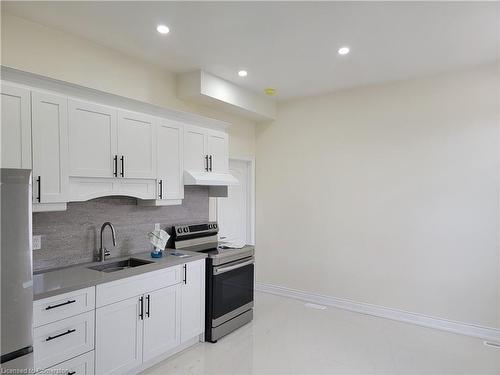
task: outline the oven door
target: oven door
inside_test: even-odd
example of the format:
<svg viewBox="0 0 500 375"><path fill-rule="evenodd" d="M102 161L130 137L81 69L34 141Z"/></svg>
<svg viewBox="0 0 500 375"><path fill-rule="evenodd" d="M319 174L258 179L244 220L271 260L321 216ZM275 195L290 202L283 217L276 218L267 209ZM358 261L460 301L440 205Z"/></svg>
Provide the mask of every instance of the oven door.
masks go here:
<svg viewBox="0 0 500 375"><path fill-rule="evenodd" d="M213 282L212 327L216 327L221 324L237 316L253 307L254 285L254 258L251 257L213 267Z"/></svg>

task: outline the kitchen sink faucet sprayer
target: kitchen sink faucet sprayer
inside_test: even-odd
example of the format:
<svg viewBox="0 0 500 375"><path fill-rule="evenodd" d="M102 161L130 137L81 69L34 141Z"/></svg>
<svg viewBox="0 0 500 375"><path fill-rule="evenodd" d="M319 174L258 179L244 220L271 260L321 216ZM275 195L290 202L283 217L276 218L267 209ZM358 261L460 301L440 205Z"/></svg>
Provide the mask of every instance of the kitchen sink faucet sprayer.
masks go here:
<svg viewBox="0 0 500 375"><path fill-rule="evenodd" d="M117 247L116 246L116 239L115 230L113 226L110 222L106 222L101 226L100 235L100 250L99 254L101 263L102 262L104 262L106 257L110 255L110 251L103 247L103 232L106 226L109 226L111 230L112 234L113 246Z"/></svg>

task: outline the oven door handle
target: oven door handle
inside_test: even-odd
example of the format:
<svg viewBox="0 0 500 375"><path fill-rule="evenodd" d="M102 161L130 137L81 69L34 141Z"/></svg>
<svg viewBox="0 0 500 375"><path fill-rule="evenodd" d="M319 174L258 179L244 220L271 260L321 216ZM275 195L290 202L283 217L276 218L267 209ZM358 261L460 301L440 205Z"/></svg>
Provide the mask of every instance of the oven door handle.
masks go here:
<svg viewBox="0 0 500 375"><path fill-rule="evenodd" d="M252 257L252 259L242 262L233 265L220 267L214 267L213 270L213 275L218 275L227 272L246 266L253 264L254 264L254 260Z"/></svg>

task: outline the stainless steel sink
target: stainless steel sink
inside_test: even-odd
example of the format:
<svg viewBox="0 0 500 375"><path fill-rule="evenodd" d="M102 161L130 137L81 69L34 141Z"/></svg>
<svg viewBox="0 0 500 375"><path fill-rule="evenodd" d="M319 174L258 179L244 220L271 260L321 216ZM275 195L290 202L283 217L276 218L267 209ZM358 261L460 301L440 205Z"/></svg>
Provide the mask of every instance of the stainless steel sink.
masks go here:
<svg viewBox="0 0 500 375"><path fill-rule="evenodd" d="M108 273L114 272L126 269L146 265L154 262L135 258L129 258L124 260L112 262L107 262L103 264L95 265L97 266L87 267L90 269Z"/></svg>

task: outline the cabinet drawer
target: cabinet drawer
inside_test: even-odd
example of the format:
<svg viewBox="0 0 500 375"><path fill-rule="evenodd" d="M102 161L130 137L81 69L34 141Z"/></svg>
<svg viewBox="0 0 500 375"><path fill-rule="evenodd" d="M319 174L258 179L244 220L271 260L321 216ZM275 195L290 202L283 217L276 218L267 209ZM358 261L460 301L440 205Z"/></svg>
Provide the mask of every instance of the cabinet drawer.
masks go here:
<svg viewBox="0 0 500 375"><path fill-rule="evenodd" d="M181 265L176 266L131 277L99 285L96 288L96 307L100 307L106 305L117 302L155 290L180 283L181 279Z"/></svg>
<svg viewBox="0 0 500 375"><path fill-rule="evenodd" d="M94 309L95 305L95 286L55 296L40 300L34 301L33 306L33 313L34 327L36 327L50 323L89 311Z"/></svg>
<svg viewBox="0 0 500 375"><path fill-rule="evenodd" d="M94 351L89 352L61 363L46 370L41 373L58 374L85 375L94 375Z"/></svg>
<svg viewBox="0 0 500 375"><path fill-rule="evenodd" d="M44 369L94 349L94 327L95 311L91 311L42 326L35 328L33 344L35 368L40 369Z"/></svg>

